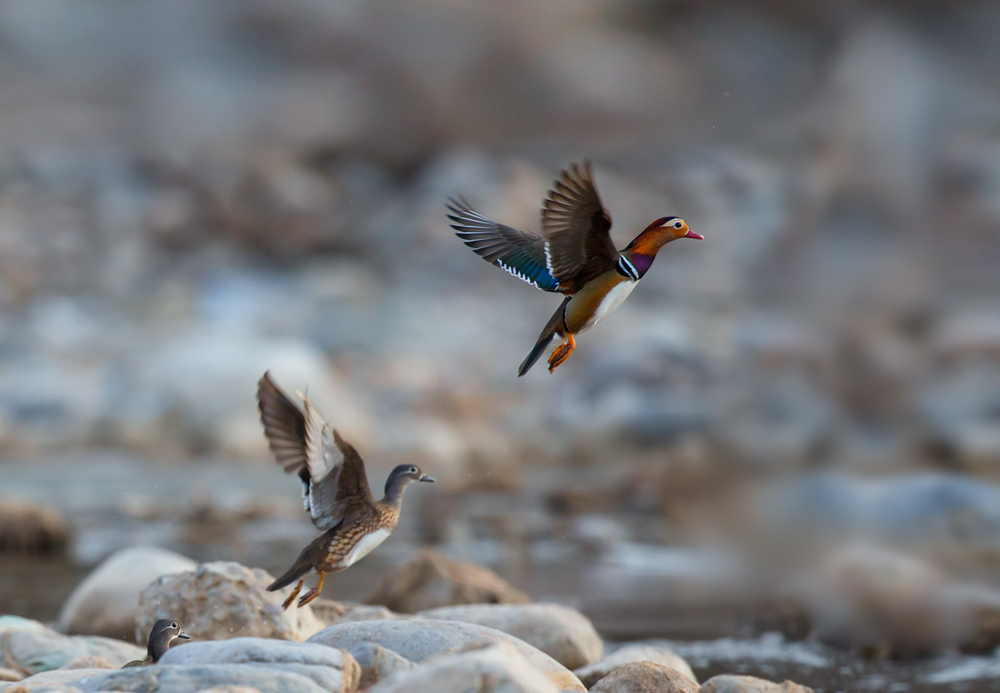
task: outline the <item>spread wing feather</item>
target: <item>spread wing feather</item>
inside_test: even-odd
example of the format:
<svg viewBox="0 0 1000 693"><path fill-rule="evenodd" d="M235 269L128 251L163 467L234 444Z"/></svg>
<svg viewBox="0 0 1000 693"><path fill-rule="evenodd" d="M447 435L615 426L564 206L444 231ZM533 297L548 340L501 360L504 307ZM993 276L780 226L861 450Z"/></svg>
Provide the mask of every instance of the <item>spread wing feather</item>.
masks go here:
<svg viewBox="0 0 1000 693"><path fill-rule="evenodd" d="M553 292L559 290L559 282L549 271L546 265L545 240L538 236L491 221L474 210L463 198L449 200L447 207L452 226L465 244L484 259L544 291Z"/></svg>
<svg viewBox="0 0 1000 693"><path fill-rule="evenodd" d="M611 218L601 201L593 181L590 161L585 161L582 167L574 164L557 179L545 202L542 212L542 226L549 272L563 283L571 283L580 286L593 278L613 269L618 258L618 253L610 237Z"/></svg>
<svg viewBox="0 0 1000 693"><path fill-rule="evenodd" d="M269 445L277 461L287 473L297 472L304 486L304 506L317 528L325 531L338 525L346 519L375 513L374 503L361 457L353 447L341 438L304 394L299 393L304 406L300 410L274 383L268 372L258 382L257 398L261 419Z"/></svg>

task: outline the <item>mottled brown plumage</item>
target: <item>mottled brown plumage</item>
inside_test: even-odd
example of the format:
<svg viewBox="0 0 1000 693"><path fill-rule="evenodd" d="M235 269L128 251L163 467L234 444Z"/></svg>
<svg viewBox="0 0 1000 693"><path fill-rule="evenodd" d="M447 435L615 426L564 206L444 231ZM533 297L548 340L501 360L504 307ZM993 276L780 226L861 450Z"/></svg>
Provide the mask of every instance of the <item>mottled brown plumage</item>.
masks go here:
<svg viewBox="0 0 1000 693"><path fill-rule="evenodd" d="M297 472L304 488L304 506L316 527L325 531L305 548L288 571L267 588L270 592L280 589L298 580L298 584L283 605L288 608L302 588L304 576L312 572L319 573L319 583L298 601L302 607L320 594L326 574L343 570L362 558L382 542L397 525L403 492L414 481L434 482L415 465L399 465L390 474L385 487L385 497L377 502L372 495L361 457L320 414L304 394L299 393L304 407L300 410L276 385L266 372L258 384L258 405L266 437L276 460L287 473Z"/></svg>

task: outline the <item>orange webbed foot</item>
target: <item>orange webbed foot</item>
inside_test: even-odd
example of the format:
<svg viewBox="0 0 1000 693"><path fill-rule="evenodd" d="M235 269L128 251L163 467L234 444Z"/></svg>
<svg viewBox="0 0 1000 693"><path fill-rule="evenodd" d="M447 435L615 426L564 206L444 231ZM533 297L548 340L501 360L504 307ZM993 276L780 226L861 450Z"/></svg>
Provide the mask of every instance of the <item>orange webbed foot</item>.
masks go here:
<svg viewBox="0 0 1000 693"><path fill-rule="evenodd" d="M554 350L549 359L549 372L552 373L558 367L566 361L575 348L575 337L571 334L567 334L565 343L561 344Z"/></svg>
<svg viewBox="0 0 1000 693"><path fill-rule="evenodd" d="M299 594L304 584L304 580L300 580L297 585L283 603L282 607L284 611L287 610L291 604Z"/></svg>
<svg viewBox="0 0 1000 693"><path fill-rule="evenodd" d="M299 601L297 606L300 608L306 605L318 597L322 591L325 574L324 572L319 572L319 580L317 586L311 589L302 596Z"/></svg>
<svg viewBox="0 0 1000 693"><path fill-rule="evenodd" d="M300 597L297 607L300 608L306 605L319 596L320 592L316 588L312 588L302 595L301 599Z"/></svg>

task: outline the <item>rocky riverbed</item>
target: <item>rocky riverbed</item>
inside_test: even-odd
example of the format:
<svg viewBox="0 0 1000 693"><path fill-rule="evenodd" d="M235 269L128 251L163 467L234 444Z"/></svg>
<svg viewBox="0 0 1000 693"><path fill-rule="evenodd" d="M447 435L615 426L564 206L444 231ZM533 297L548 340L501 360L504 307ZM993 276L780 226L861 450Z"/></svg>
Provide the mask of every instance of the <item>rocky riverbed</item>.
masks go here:
<svg viewBox="0 0 1000 693"><path fill-rule="evenodd" d="M114 555L76 587L53 627L79 635L63 635L36 621L10 616L0 617L4 661L0 669L0 690L19 693L59 684L68 693L111 690L156 691L207 690L216 685L243 685L255 690L395 691L414 690L461 691L474 684L491 691L666 691L754 693L760 691L911 691L998 690L991 681L998 667L993 657L944 653L915 663L863 657L816 641L793 643L778 633L699 640L608 641L586 616L567 606L549 602L529 603L527 596L485 568L453 562L437 554L425 554L386 574L368 601L389 600L409 610L397 613L384 607L322 599L300 610L281 611L279 603L287 589L276 595L262 591L272 576L230 561L199 564L165 550L126 549ZM181 622L193 640L176 646L154 667L115 672L125 661L142 657L141 643L153 620L166 616ZM765 681L794 680L803 687L770 685ZM147 584L149 574L166 573Z"/></svg>
<svg viewBox="0 0 1000 693"><path fill-rule="evenodd" d="M341 603L321 601L292 620L273 620L273 595L253 596L269 578L242 576L243 564L279 573L315 532L303 517L294 489L274 487L276 469L221 461L185 466L95 452L85 460L73 456L6 467L8 486L23 502L55 503L69 519L55 526L69 531L62 547L40 553L8 552L0 578L0 611L34 617L65 633L107 635L121 642L141 643L151 619L168 613L197 638L274 637L296 641L309 638L327 623L403 619L407 613L434 620L462 618L528 639L558 624L573 634L551 637L574 650L556 657L571 669L587 668L601 654L648 644L682 657L700 682L722 674L750 675L777 681L789 679L817 690L990 690L995 665L991 652L1000 636L1000 596L991 589L994 509L991 487L944 475L905 476L877 483L842 476L818 475L787 486L765 486L761 531L775 538L775 527L819 523L831 548L808 566L783 562L780 573L768 572L733 546L651 544L648 520L635 524L634 511L569 513L562 488L547 472L521 480L562 500L538 501L528 534L503 520L528 514L524 489L494 488L459 494L465 503L449 507L450 533L438 529L442 500L413 496L397 536L359 564L328 579L325 594ZM926 539L921 522L942 533L943 554L912 538L906 553L850 538L864 535L906 546L901 526ZM851 503L853 523L834 541L831 526L816 519ZM485 563L499 573L463 574L443 556ZM497 607L450 607L452 600L510 604L510 614ZM508 653L492 652L472 668L499 666ZM156 577L163 572L205 576L188 582ZM128 548L137 544L159 544L177 552ZM788 558L798 533L781 538ZM926 501L919 489L943 499L940 508ZM422 556L420 545L436 545L441 553ZM392 655L353 653L380 663ZM251 592L225 592L234 580ZM665 525L679 539L683 529L669 520ZM669 656L647 653L642 658L662 663ZM72 657L96 654L73 645ZM536 616L524 602L543 604ZM443 591L428 578L453 585ZM93 571L111 553L119 557ZM350 603L388 604L392 609ZM593 673L579 676L593 686ZM53 473L65 482L52 487ZM152 482L157 494L141 491Z"/></svg>

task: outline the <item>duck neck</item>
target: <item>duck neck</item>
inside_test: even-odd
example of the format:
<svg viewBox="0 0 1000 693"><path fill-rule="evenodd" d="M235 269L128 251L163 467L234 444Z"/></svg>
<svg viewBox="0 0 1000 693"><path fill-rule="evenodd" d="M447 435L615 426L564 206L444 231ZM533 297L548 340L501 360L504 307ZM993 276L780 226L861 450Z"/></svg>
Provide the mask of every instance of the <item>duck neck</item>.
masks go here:
<svg viewBox="0 0 1000 693"><path fill-rule="evenodd" d="M654 249L651 253L636 251L630 246L621 254L628 258L629 262L634 266L639 278L642 278L648 272L655 259L658 248Z"/></svg>
<svg viewBox="0 0 1000 693"><path fill-rule="evenodd" d="M407 484L401 483L398 480L393 483L387 483L385 489L385 494L381 502L383 506L394 509L398 509L401 505L403 494Z"/></svg>
<svg viewBox="0 0 1000 693"><path fill-rule="evenodd" d="M623 253L627 255L641 277L649 270L660 248L673 238L660 226L658 220L645 229L628 245Z"/></svg>
<svg viewBox="0 0 1000 693"><path fill-rule="evenodd" d="M170 644L170 640L162 638L153 639L152 638L148 644L147 653L147 661L154 663L157 663L162 656L168 651Z"/></svg>

